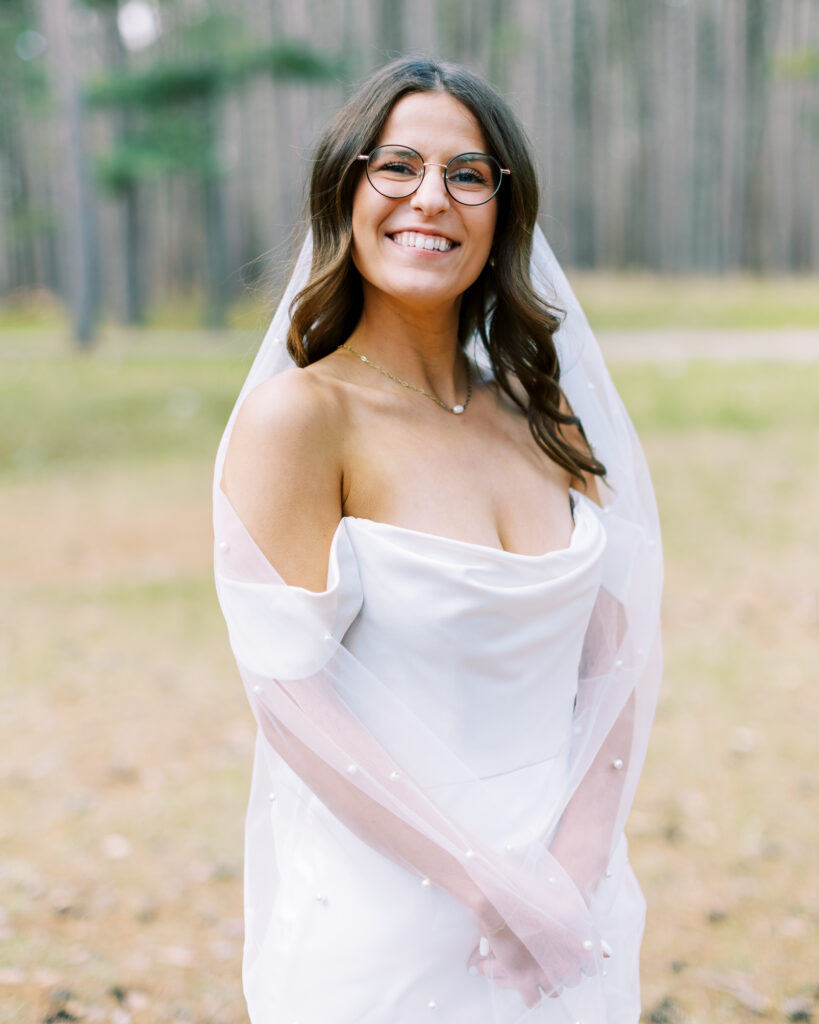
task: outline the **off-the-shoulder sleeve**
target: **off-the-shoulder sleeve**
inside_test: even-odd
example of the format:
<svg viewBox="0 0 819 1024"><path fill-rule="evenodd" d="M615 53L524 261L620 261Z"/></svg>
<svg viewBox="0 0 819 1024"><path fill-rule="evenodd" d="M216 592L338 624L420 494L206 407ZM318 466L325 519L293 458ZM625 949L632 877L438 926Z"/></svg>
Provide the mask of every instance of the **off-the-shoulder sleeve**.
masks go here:
<svg viewBox="0 0 819 1024"><path fill-rule="evenodd" d="M238 661L259 675L285 681L309 677L319 671L333 653L360 609L363 597L356 560L342 521L333 538L330 552L326 589L318 593L299 587L282 585L278 575L254 542L225 496L221 494L216 522L215 565L217 589L228 627L231 645Z"/></svg>
<svg viewBox="0 0 819 1024"><path fill-rule="evenodd" d="M621 605L626 605L631 581L631 571L641 546L645 541L645 531L639 526L620 515L611 515L612 505L605 503L601 506L581 493L578 498L586 503L603 524L607 539L606 547L603 558L603 572L601 585Z"/></svg>

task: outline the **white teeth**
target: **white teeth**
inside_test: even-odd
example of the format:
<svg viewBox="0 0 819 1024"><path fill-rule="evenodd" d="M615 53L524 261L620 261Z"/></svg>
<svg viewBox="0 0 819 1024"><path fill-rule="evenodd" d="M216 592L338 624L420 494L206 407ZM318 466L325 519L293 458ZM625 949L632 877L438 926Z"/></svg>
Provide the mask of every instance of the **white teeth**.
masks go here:
<svg viewBox="0 0 819 1024"><path fill-rule="evenodd" d="M440 251L444 252L448 251L453 247L453 243L448 239L441 236L433 236L411 231L407 231L397 233L392 236L394 241L401 246L420 248L432 251Z"/></svg>

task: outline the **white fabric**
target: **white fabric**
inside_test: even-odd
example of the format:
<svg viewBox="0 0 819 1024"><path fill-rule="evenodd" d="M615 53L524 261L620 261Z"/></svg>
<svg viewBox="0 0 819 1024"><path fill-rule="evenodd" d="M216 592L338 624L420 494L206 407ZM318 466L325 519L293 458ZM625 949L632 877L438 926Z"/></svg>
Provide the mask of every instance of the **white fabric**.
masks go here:
<svg viewBox="0 0 819 1024"><path fill-rule="evenodd" d="M239 667L260 727L247 823L244 987L253 1024L412 1024L429 1019L474 1024L635 1023L639 1016L638 958L643 918L642 897L627 862L623 828L644 757L660 676L659 621L661 562L656 509L642 453L587 324L545 240L538 230L532 261L533 281L568 316L557 336L564 391L608 472L603 509L574 492L574 529L567 549L529 557L353 517L343 518L333 538L326 590L318 594L285 584L254 543L219 487L230 422L217 458L214 493L217 589ZM476 918L457 898L465 872L543 968L547 996L530 1009L499 968L493 980L467 972L466 961L481 937ZM283 346L289 301L308 271L310 239L236 406L257 383L291 365Z"/></svg>

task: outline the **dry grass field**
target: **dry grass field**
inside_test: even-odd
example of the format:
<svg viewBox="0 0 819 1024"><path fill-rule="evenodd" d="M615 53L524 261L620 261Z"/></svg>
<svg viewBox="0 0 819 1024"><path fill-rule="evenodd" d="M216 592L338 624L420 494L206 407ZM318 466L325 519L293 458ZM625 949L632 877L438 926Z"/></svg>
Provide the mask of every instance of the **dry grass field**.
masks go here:
<svg viewBox="0 0 819 1024"><path fill-rule="evenodd" d="M23 330L3 341L0 387L0 844L0 1024L58 1022L244 1024L240 981L242 828L254 733L212 589L210 570L209 473L216 440L249 359L242 339L193 357L161 338L110 346L90 357L61 356L57 345ZM819 783L816 772L819 719L819 363L674 362L614 364L615 377L641 431L655 478L667 545L666 676L649 758L631 823L631 856L650 904L643 962L645 1020L655 1024L734 1024L819 1018Z"/></svg>

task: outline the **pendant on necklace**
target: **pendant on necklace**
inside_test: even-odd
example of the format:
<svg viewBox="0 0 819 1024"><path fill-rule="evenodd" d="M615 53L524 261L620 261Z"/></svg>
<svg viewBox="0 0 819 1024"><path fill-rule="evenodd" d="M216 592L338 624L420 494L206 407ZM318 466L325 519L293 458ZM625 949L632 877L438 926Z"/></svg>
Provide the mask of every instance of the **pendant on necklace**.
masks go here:
<svg viewBox="0 0 819 1024"><path fill-rule="evenodd" d="M452 407L451 408L452 413L457 414L461 414L466 410L463 404L459 404Z"/></svg>

